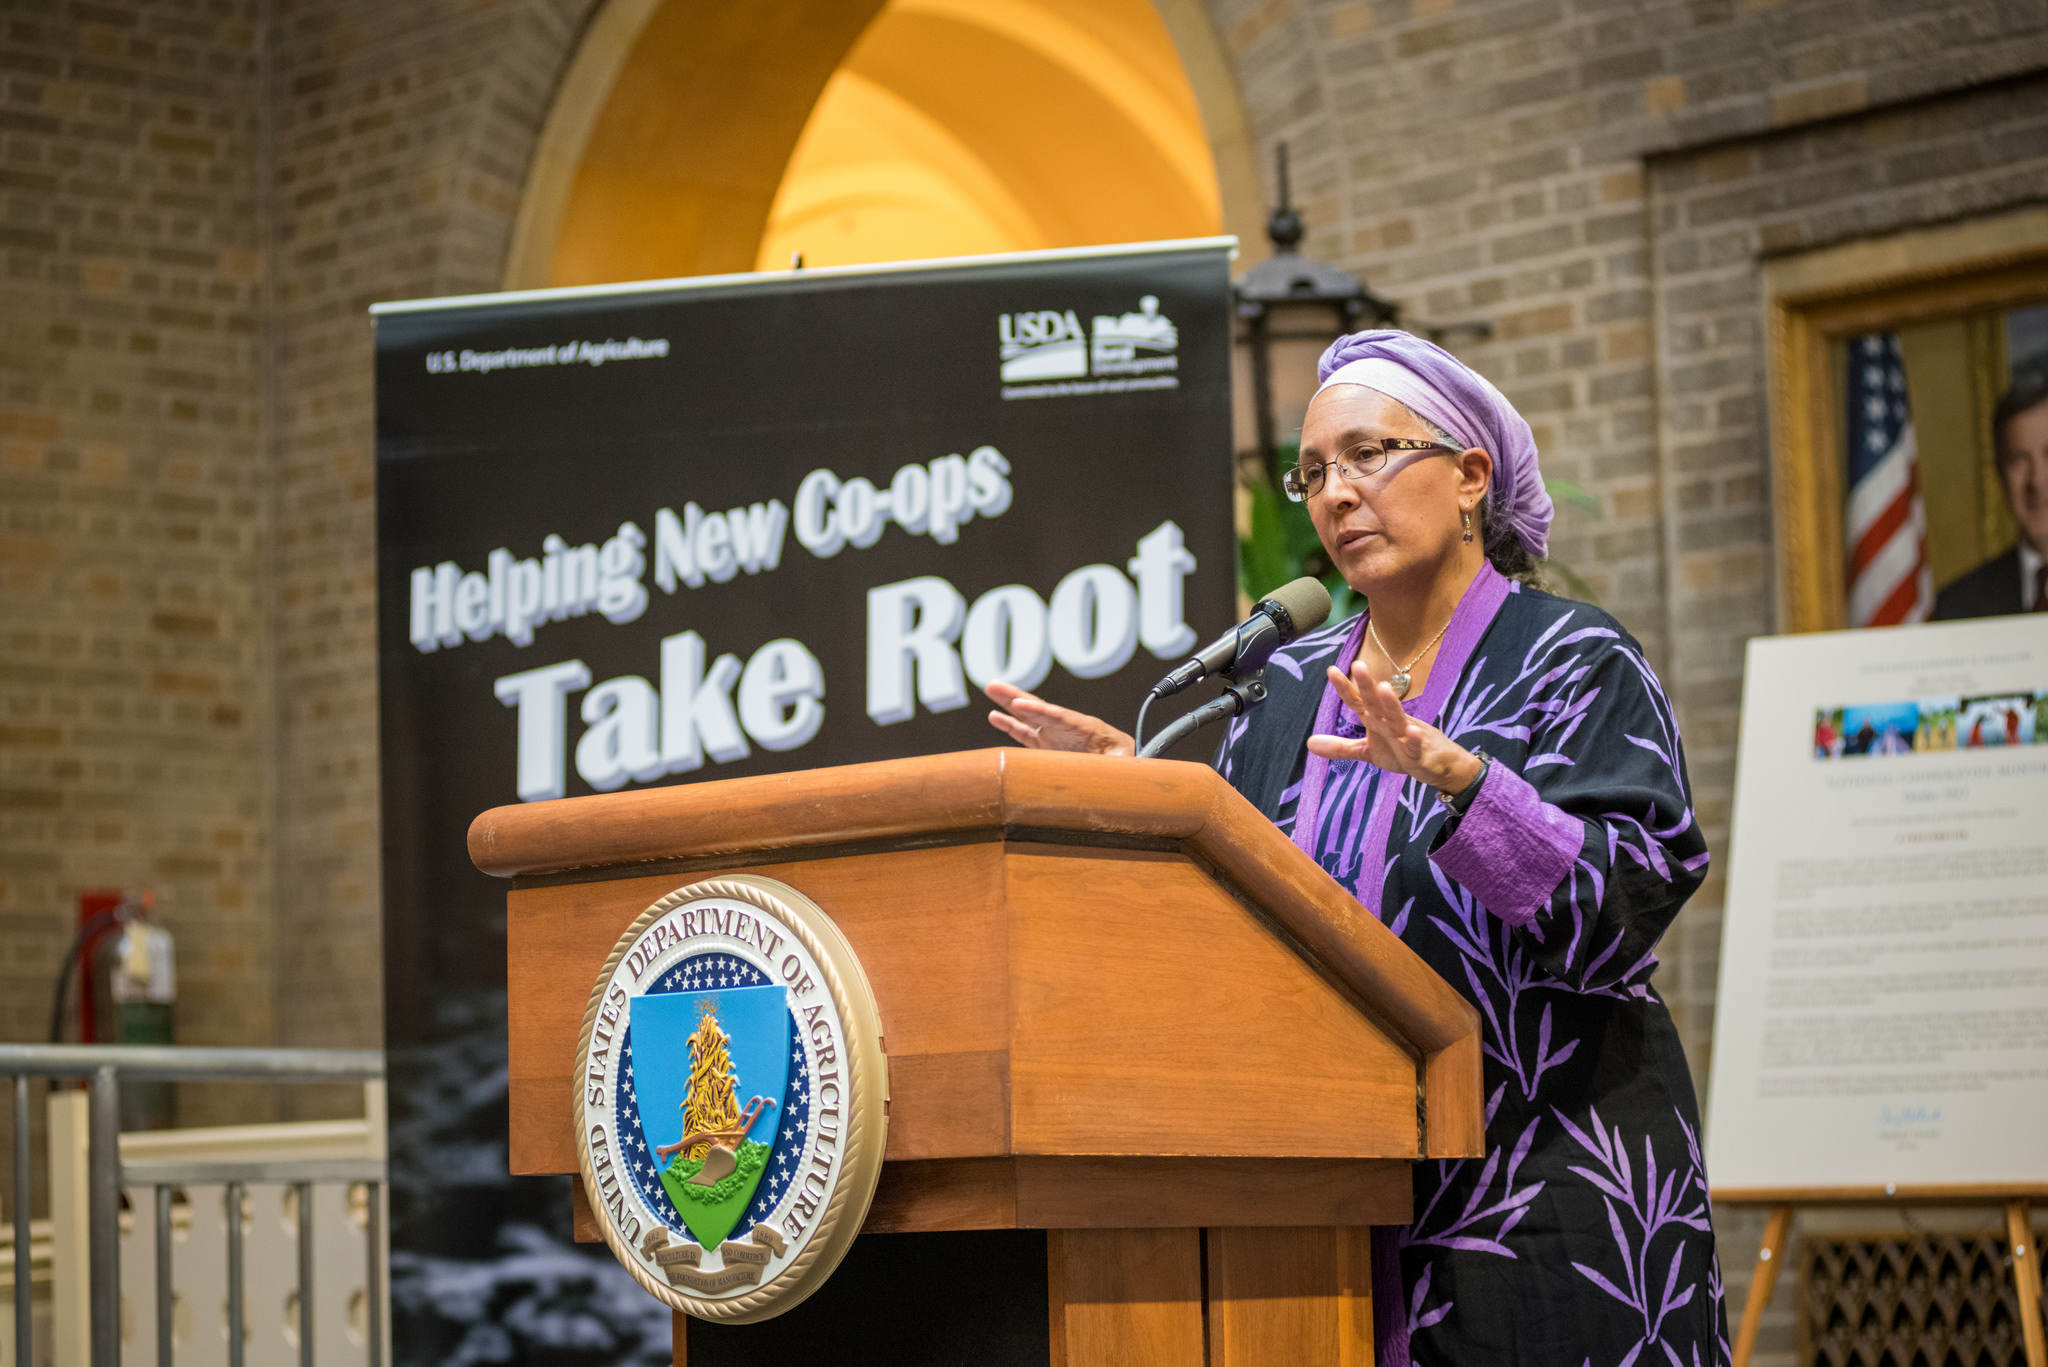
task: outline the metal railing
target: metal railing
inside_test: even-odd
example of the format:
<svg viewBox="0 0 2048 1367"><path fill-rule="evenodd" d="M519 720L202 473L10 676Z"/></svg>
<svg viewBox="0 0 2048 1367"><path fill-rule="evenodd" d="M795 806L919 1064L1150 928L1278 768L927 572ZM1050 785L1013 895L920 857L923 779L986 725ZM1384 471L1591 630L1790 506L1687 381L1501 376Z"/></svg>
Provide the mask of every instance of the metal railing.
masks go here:
<svg viewBox="0 0 2048 1367"><path fill-rule="evenodd" d="M119 1148L120 1088L123 1078L153 1081L329 1082L383 1078L382 1051L134 1046L0 1044L0 1074L14 1078L13 1209L18 1274L14 1277L16 1364L34 1363L30 1278L24 1272L29 1242L31 1079L85 1079L89 1085L87 1166L90 1291L90 1360L93 1367L120 1367L120 1209L122 1188L152 1187L155 1222L155 1332L158 1367L173 1367L172 1202L174 1187L216 1183L226 1187L227 1210L238 1213L250 1183L288 1184L297 1192L298 1336L300 1367L314 1367L313 1302L313 1185L321 1183L364 1183L367 1187L367 1367L383 1367L382 1213L386 1165L382 1159L359 1158L264 1161L123 1163ZM245 1314L242 1219L227 1219L228 1367L243 1367Z"/></svg>

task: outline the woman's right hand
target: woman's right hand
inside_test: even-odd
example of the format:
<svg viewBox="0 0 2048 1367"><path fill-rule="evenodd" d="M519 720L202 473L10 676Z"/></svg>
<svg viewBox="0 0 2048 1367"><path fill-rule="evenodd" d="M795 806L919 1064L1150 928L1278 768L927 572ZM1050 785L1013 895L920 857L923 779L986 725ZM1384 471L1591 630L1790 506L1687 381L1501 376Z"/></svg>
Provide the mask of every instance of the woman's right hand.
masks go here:
<svg viewBox="0 0 2048 1367"><path fill-rule="evenodd" d="M989 713L989 721L997 729L1027 748L1121 756L1135 755L1135 738L1098 718L1049 703L1012 684L996 681L985 688L986 695L1002 709Z"/></svg>

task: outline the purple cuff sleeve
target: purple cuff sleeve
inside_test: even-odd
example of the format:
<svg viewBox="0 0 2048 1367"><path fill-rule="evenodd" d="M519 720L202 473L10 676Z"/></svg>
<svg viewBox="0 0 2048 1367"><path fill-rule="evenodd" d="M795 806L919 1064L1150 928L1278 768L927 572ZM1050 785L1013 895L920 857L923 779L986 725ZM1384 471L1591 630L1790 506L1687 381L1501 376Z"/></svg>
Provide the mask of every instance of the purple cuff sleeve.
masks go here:
<svg viewBox="0 0 2048 1367"><path fill-rule="evenodd" d="M1582 823L1538 797L1535 788L1522 777L1496 761L1489 765L1478 793L1449 836L1430 856L1441 870L1472 893L1495 916L1513 926L1529 925L1559 886L1583 847L1585 832Z"/></svg>

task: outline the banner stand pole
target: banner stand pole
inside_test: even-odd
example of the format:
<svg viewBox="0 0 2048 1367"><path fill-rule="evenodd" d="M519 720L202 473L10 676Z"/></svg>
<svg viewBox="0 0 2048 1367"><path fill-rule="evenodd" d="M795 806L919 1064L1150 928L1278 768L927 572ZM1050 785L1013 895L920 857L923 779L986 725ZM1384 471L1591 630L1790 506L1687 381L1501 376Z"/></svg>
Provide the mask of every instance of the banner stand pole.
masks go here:
<svg viewBox="0 0 2048 1367"><path fill-rule="evenodd" d="M2028 1367L2048 1367L2048 1336L2044 1336L2039 1251L2031 1235L2029 1198L2017 1195L2003 1202L2022 1335ZM1732 1353L1732 1367L1749 1367L1764 1312L1771 1301L1787 1247L1795 1206L1793 1202L1771 1203L1767 1224L1744 1305L1741 1322Z"/></svg>

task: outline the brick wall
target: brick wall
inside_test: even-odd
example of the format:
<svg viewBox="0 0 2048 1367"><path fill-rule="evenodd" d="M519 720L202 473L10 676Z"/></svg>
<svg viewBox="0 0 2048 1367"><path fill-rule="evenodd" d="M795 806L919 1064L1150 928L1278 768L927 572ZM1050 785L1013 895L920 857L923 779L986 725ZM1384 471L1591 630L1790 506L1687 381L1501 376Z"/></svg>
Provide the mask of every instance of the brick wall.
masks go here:
<svg viewBox="0 0 2048 1367"><path fill-rule="evenodd" d="M359 1L294 5L280 12L273 83L278 221L275 682L280 723L275 759L281 794L277 816L277 987L279 1042L368 1045L381 1040L375 670L372 331L366 309L379 300L494 290L500 283L526 164L590 0L506 0L487 4Z"/></svg>
<svg viewBox="0 0 2048 1367"><path fill-rule="evenodd" d="M375 1044L379 1038L370 301L496 287L530 150L588 2L261 5L152 2L100 5L20 0L0 14L0 290L0 947L0 1038L39 1039L79 887L148 884L160 888L181 955L180 1034L188 1042Z"/></svg>
<svg viewBox="0 0 2048 1367"><path fill-rule="evenodd" d="M64 4L14 0L0 17L0 262L0 780L0 1028L10 1040L44 1037L52 983L81 886L155 884L179 939L182 1037L193 1042L261 1041L270 1036L268 550L260 401L253 370L263 280L254 151L255 24L247 4Z"/></svg>

